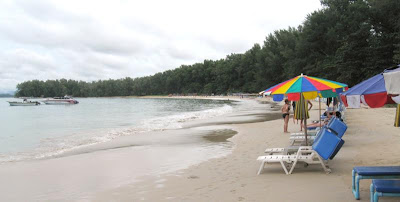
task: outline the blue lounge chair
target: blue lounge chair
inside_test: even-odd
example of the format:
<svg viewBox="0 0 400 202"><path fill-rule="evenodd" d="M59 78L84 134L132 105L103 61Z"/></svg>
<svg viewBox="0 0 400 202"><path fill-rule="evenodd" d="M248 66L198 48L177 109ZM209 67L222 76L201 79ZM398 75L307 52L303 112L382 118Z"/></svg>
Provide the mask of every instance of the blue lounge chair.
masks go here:
<svg viewBox="0 0 400 202"><path fill-rule="evenodd" d="M340 138L342 138L345 133L347 129L347 125L338 119L333 117L325 127L329 128L332 132ZM289 138L291 141L291 145L293 145L297 143L301 143L300 144L304 143L305 139L305 137L303 136L292 136ZM308 138L308 142L312 144L314 140L316 137L311 136L309 137Z"/></svg>
<svg viewBox="0 0 400 202"><path fill-rule="evenodd" d="M338 118L334 117L333 117L329 123L328 122L327 127L333 131L338 137L342 138L347 129L347 125Z"/></svg>
<svg viewBox="0 0 400 202"><path fill-rule="evenodd" d="M324 161L326 161L333 158L333 157L344 143L340 138L331 132L327 130L323 130L323 131L314 142L313 146L300 146L296 154L292 155L274 155L260 156L256 159L259 161L262 161L258 174L260 174L264 168L265 164L272 163L280 163L286 174L291 174L293 171L297 163L300 162L308 164L320 164L327 173L331 172L331 171ZM287 166L284 164L292 164L290 170L291 171L287 171Z"/></svg>
<svg viewBox="0 0 400 202"><path fill-rule="evenodd" d="M293 143L297 140L293 138L300 137L303 142L304 134L301 136L293 136L290 138L293 142L290 144L292 145L285 148L267 148L265 151L265 153L271 154L276 153L288 154L289 153L294 153L299 150L300 145L293 145ZM322 129L317 131L316 135L309 136L310 139L311 137L313 141L325 130L327 129L325 125Z"/></svg>
<svg viewBox="0 0 400 202"><path fill-rule="evenodd" d="M389 180L373 179L370 188L370 192L371 202L378 202L379 198L379 197L386 196L391 196L400 197L400 180Z"/></svg>
<svg viewBox="0 0 400 202"><path fill-rule="evenodd" d="M364 166L359 166L361 167L354 167L352 171L352 191L354 195L357 200L360 199L359 188L359 181L363 179L393 179L400 178L400 166L372 166L368 167Z"/></svg>
<svg viewBox="0 0 400 202"><path fill-rule="evenodd" d="M345 133L347 129L347 125L338 119L336 118L332 118L328 124L322 127L322 130L317 131L316 135L310 136L308 136L308 140L311 145L315 140L321 133L321 131L329 127L328 131L329 130L335 134L340 138L342 138ZM297 151L300 146L301 145L293 145L296 143L300 143L300 144L304 143L305 139L304 134L302 135L294 135L290 137L291 142L291 146L284 148L267 148L264 152L269 154L280 153L285 154L289 153L293 153Z"/></svg>
<svg viewBox="0 0 400 202"><path fill-rule="evenodd" d="M320 128L319 126L315 126L317 127L307 127L308 132L308 136L315 136L318 132ZM296 133L291 133L291 136L304 136L304 132L298 132ZM335 117L333 117L329 120L328 124L327 124L323 126L322 127L326 127L331 125L334 120Z"/></svg>
<svg viewBox="0 0 400 202"><path fill-rule="evenodd" d="M310 127L307 127L307 130L315 130L320 127L314 126Z"/></svg>

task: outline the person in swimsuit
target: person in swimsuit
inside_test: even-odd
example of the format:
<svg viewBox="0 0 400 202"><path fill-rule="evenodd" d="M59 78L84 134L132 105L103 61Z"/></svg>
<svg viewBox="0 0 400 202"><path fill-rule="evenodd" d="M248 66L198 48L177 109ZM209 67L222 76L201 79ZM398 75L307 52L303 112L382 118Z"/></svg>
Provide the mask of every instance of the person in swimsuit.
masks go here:
<svg viewBox="0 0 400 202"><path fill-rule="evenodd" d="M285 99L285 103L282 107L281 109L282 113L282 116L284 120L284 132L287 133L288 133L288 126L290 110L290 101L287 99Z"/></svg>

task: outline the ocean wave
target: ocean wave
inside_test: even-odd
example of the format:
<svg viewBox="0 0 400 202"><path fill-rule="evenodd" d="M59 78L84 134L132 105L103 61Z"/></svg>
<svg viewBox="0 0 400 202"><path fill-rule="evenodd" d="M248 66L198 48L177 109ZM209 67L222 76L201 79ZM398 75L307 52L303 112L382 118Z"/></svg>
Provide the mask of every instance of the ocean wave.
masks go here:
<svg viewBox="0 0 400 202"><path fill-rule="evenodd" d="M147 131L156 131L170 129L178 129L183 127L183 123L190 121L201 119L206 119L215 117L232 112L233 111L233 107L229 105L226 104L221 107L215 108L199 111L190 112L186 112L179 114L162 117L159 117L143 121L141 125L142 128Z"/></svg>
<svg viewBox="0 0 400 202"><path fill-rule="evenodd" d="M199 111L185 112L177 114L153 118L143 120L134 127L124 128L117 128L111 129L105 132L104 131L87 131L75 134L64 136L60 138L47 138L42 140L37 148L30 151L11 154L0 154L0 163L13 162L27 160L42 159L62 156L63 153L101 143L107 142L119 137L140 134L152 131L159 131L182 128L184 123L196 120L207 119L223 115L233 111L233 107L225 103L223 106Z"/></svg>

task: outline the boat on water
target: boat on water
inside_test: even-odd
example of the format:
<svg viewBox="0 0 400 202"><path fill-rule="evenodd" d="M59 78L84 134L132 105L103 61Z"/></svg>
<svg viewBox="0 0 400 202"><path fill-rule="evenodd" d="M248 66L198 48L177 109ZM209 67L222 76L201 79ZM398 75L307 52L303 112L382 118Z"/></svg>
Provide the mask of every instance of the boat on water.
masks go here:
<svg viewBox="0 0 400 202"><path fill-rule="evenodd" d="M35 106L40 105L40 102L36 101L29 101L26 99L25 98L22 102L14 101L9 101L7 102L11 105L9 106Z"/></svg>
<svg viewBox="0 0 400 202"><path fill-rule="evenodd" d="M59 97L49 98L45 100L41 101L44 103L48 105L63 105L76 104L80 103L78 101L68 96L63 96L65 97Z"/></svg>

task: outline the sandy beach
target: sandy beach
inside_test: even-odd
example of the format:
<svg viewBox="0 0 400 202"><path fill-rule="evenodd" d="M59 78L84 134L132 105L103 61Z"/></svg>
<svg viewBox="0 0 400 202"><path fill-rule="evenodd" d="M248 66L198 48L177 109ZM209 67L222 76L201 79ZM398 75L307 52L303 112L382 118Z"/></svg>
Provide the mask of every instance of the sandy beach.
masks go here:
<svg viewBox="0 0 400 202"><path fill-rule="evenodd" d="M203 1L138 1L0 0L0 202L237 202L335 202L400 201L400 0L347 0Z"/></svg>
<svg viewBox="0 0 400 202"><path fill-rule="evenodd" d="M262 174L257 176L257 171L260 165L255 159L262 154L266 147L284 147L289 144L288 135L282 132L282 119L270 121L231 125L239 134L230 139L235 145L232 154L221 158L213 159L180 171L154 177L145 177L138 183L99 193L95 196L94 201L229 201L355 201L351 191L351 171L354 166L373 165L400 165L398 159L400 136L400 128L393 127L395 109L391 108L363 109L347 109L346 114L346 121L349 128L343 139L347 141L334 160L329 163L332 170L331 174L326 174L320 166L314 165L304 168L300 165L296 168L294 173L286 176L279 164L267 165ZM360 182L361 201L369 201L369 188L370 180L364 180ZM299 130L299 125L295 125L291 120L288 131L295 132ZM318 117L317 102L311 112L311 119ZM398 199L386 197L384 201L398 201Z"/></svg>
<svg viewBox="0 0 400 202"><path fill-rule="evenodd" d="M108 144L97 145L98 152L89 153L84 149L52 159L8 164L0 166L1 201L119 201L355 201L351 191L351 171L354 166L373 165L400 165L398 158L400 138L400 128L393 127L395 108L366 109L347 109L346 114L347 131L343 138L346 142L333 161L329 162L332 173L326 174L320 165L312 165L306 168L301 165L297 166L293 174L286 175L279 164L267 165L261 175L256 175L260 164L255 158L264 154L264 149L272 147L285 147L289 145L289 135L283 132L283 122L279 110L281 105L256 105L261 109L267 106L273 106L272 113L257 113L248 118L238 116L206 121L199 123L194 122L187 131L161 131L150 135L161 142L152 142L152 152L139 150L134 144L148 144L149 139L126 137ZM369 188L370 180L365 180L361 182L361 201L369 201ZM318 103L314 103L310 120L316 120L319 114ZM301 127L290 119L289 132L298 132ZM201 150L190 149L190 145L201 142L208 145ZM193 132L199 133L197 139L185 139L184 133ZM213 150L211 145L226 147L226 150ZM214 156L210 160L203 162L204 155ZM169 167L158 167L160 161L166 163ZM173 146L177 142L185 142L184 146ZM384 198L385 201L397 201L396 198ZM264 97L257 102L271 102ZM203 132L196 131L196 127L202 128ZM211 153L214 151L224 151L220 154ZM238 99L231 97L217 99ZM111 187L125 181L122 185ZM246 100L255 102L254 98ZM209 147L211 151L203 151ZM184 156L185 162L181 161Z"/></svg>

